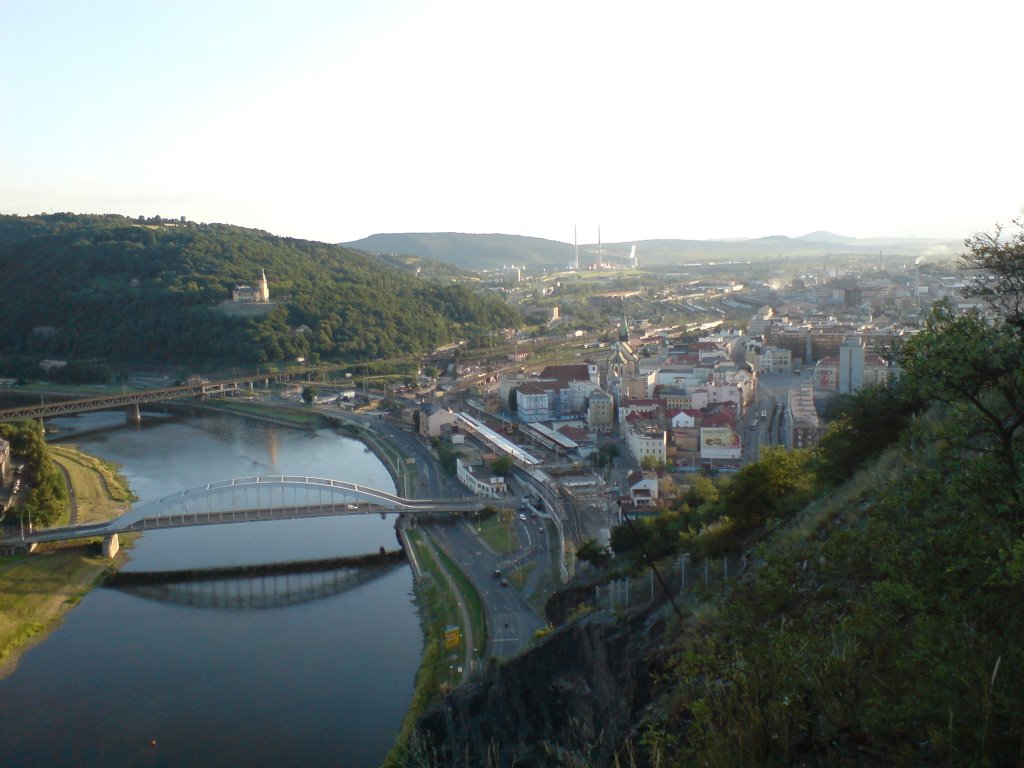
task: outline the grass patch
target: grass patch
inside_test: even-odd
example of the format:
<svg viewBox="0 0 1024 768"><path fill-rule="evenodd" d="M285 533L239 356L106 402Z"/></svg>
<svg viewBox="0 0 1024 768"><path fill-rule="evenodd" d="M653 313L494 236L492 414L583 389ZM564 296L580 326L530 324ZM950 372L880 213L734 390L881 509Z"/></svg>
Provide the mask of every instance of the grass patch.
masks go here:
<svg viewBox="0 0 1024 768"><path fill-rule="evenodd" d="M408 536L425 574L416 583L417 601L423 614L424 648L410 705L394 744L382 764L387 768L396 768L406 765L410 740L414 732L416 721L440 695L448 691L451 659L444 646L445 626L461 624L461 611L447 588L446 567L435 555L440 554L425 540L423 532L409 529ZM474 589L467 592L458 578L462 572L456 569L453 575L469 606L474 598L479 605L479 599ZM463 664L468 656L463 646ZM474 635L484 640L486 634ZM475 615L470 608L470 616ZM474 634L478 631L474 625Z"/></svg>
<svg viewBox="0 0 1024 768"><path fill-rule="evenodd" d="M128 503L135 499L125 479L119 472L115 464L84 453L72 445L50 445L51 458L68 473L78 504L78 524L108 520L122 513Z"/></svg>
<svg viewBox="0 0 1024 768"><path fill-rule="evenodd" d="M514 523L507 526L501 522L498 515L492 515L480 519L480 534L490 549L499 555L505 555L520 549L520 544L518 538L513 531Z"/></svg>
<svg viewBox="0 0 1024 768"><path fill-rule="evenodd" d="M478 592L459 567L442 551L438 549L435 552L442 565L453 578L465 602L472 627L472 632L478 648L486 647L487 632L484 606ZM466 659L470 657L472 649L466 648Z"/></svg>
<svg viewBox="0 0 1024 768"><path fill-rule="evenodd" d="M57 624L64 613L79 602L84 595L106 571L110 564L99 552L95 544L79 545L55 549L44 554L28 554L5 558L0 565L0 677L10 672L19 654Z"/></svg>
<svg viewBox="0 0 1024 768"><path fill-rule="evenodd" d="M531 562L517 569L508 575L510 583L518 589L523 589L531 574L536 566L536 563Z"/></svg>
<svg viewBox="0 0 1024 768"><path fill-rule="evenodd" d="M8 673L21 653L54 627L66 611L74 607L111 566L111 561L103 557L95 543L45 544L35 553L0 559L0 677ZM83 453L71 445L49 445L51 459L67 471L78 502L78 523L105 521L121 513L134 496L114 464ZM134 534L121 537L122 548L130 546L138 536Z"/></svg>

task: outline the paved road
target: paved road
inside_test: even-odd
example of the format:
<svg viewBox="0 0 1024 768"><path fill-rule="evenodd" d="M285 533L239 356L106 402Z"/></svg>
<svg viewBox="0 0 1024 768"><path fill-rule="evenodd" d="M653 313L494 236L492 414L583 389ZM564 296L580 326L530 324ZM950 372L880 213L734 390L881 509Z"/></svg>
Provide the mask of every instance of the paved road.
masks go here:
<svg viewBox="0 0 1024 768"><path fill-rule="evenodd" d="M511 585L503 586L500 578L494 576L495 568L502 569L503 575L510 568L515 557L501 557L491 552L467 523L453 522L432 522L423 526L457 563L478 591L485 606L489 640L488 654L503 659L516 655L532 641L535 631L545 624L523 595ZM530 550L535 555L546 550L538 547L536 540ZM516 521L521 535L526 532L527 524Z"/></svg>
<svg viewBox="0 0 1024 768"><path fill-rule="evenodd" d="M467 647L475 649L478 662L488 655L503 659L516 655L532 641L535 631L546 624L523 595L511 585L503 586L500 578L493 576L496 568L504 574L521 565L536 561L537 565L524 590L528 593L541 577L540 570L550 564L549 540L557 538L538 531L538 521L528 517L526 522L517 519L515 525L522 547L510 556L499 556L490 551L468 521L456 518L446 521L419 522L420 528L457 563L477 590L485 607L488 632L488 649L471 645L476 639L466 634ZM401 453L416 459L418 485L413 495L434 498L463 498L472 496L462 484L441 472L436 459L420 438L376 417L359 414L345 414L345 418L358 422L392 442ZM464 598L460 603L465 626L469 627ZM468 663L463 670L464 680L469 676L470 670Z"/></svg>

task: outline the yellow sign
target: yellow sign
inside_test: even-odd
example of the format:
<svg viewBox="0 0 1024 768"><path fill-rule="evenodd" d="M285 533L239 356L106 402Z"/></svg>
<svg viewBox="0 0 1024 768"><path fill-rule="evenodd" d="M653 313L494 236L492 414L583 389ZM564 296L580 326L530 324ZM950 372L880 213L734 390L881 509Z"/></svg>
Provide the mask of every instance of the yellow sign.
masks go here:
<svg viewBox="0 0 1024 768"><path fill-rule="evenodd" d="M448 626L445 631L445 648L449 651L457 649L461 643L461 629L457 626Z"/></svg>

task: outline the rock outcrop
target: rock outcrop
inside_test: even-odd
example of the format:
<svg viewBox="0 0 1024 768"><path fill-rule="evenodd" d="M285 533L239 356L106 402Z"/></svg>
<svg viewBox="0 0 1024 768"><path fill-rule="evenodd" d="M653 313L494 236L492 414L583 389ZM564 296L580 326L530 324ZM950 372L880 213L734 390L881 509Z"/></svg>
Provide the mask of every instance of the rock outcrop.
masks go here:
<svg viewBox="0 0 1024 768"><path fill-rule="evenodd" d="M635 730L652 698L652 651L664 633L664 620L657 611L633 612L627 615L605 611L589 615L554 631L538 646L492 670L485 681L461 686L442 699L438 707L421 718L417 728L419 758L412 763L463 767L608 766Z"/></svg>

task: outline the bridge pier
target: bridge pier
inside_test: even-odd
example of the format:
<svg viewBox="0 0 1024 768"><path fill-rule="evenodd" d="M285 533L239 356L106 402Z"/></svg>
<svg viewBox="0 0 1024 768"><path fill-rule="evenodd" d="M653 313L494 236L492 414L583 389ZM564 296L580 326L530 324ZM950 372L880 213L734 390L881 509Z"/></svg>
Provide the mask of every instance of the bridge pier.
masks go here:
<svg viewBox="0 0 1024 768"><path fill-rule="evenodd" d="M115 557L119 550L119 537L116 533L104 538L102 546L102 554L104 558L111 559Z"/></svg>
<svg viewBox="0 0 1024 768"><path fill-rule="evenodd" d="M126 412L126 420L133 423L141 423L141 413L138 404L127 405Z"/></svg>

